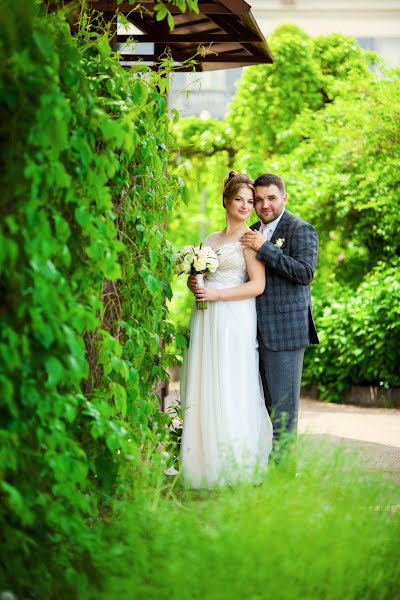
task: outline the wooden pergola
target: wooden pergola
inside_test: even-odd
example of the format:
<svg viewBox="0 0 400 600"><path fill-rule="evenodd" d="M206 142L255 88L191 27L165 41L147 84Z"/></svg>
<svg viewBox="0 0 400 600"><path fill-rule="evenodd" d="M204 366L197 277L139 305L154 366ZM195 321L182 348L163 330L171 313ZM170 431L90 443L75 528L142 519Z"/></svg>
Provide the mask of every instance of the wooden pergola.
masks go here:
<svg viewBox="0 0 400 600"><path fill-rule="evenodd" d="M90 0L89 8L103 13L104 20L113 22L116 28L116 15L122 14L142 33L127 35L117 34L115 40L115 49L133 38L136 43L150 43L155 45L152 54L131 53L123 49L120 56L127 67L140 61L156 63L167 50L175 62L181 63L194 57L197 63L193 66L179 68L184 70L208 71L259 64L272 63L273 57L265 39L251 12L251 6L243 0L199 0L199 14L192 12L183 13L175 5L167 5L173 15L175 24L174 30L170 31L167 21L156 21L154 8L156 3L146 1L134 3L123 2L119 4L112 0ZM203 49L198 53L199 45Z"/></svg>

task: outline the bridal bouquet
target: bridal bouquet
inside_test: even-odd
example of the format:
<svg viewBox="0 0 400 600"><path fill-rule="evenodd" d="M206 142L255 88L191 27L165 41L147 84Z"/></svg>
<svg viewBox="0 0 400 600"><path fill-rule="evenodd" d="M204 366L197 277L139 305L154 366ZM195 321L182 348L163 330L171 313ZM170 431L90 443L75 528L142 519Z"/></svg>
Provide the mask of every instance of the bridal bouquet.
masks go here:
<svg viewBox="0 0 400 600"><path fill-rule="evenodd" d="M199 247L190 246L186 246L179 252L175 254L176 265L175 270L178 275L184 274L196 276L197 282L200 286L204 286L204 274L209 273L214 273L217 269L219 264L217 256L213 249L208 246L204 246L200 245ZM198 310L203 310L208 308L208 301L197 301L196 305Z"/></svg>

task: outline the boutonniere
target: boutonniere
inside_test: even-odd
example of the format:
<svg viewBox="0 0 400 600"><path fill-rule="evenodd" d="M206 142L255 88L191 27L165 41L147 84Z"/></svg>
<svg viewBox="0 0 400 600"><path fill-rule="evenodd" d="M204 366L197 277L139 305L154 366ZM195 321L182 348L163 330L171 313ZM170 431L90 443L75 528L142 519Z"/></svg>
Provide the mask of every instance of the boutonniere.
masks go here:
<svg viewBox="0 0 400 600"><path fill-rule="evenodd" d="M282 248L285 242L285 238L278 238L275 243L274 246L280 249Z"/></svg>

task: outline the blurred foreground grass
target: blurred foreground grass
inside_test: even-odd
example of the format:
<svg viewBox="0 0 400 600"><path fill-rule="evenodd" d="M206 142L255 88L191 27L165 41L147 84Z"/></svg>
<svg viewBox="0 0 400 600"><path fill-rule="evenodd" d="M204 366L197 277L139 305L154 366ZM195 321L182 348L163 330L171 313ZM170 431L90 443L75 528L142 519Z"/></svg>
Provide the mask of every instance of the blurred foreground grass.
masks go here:
<svg viewBox="0 0 400 600"><path fill-rule="evenodd" d="M108 600L127 599L187 600L192 599L223 600L233 598L252 600L351 600L393 600L400 597L400 485L379 474L367 472L359 457L303 435L298 442L298 476L294 477L291 468L271 466L266 481L260 486L242 485L233 489L197 492L184 490L178 480L161 482L159 489L136 494L120 513L106 533L107 540L106 565L114 570L101 597Z"/></svg>

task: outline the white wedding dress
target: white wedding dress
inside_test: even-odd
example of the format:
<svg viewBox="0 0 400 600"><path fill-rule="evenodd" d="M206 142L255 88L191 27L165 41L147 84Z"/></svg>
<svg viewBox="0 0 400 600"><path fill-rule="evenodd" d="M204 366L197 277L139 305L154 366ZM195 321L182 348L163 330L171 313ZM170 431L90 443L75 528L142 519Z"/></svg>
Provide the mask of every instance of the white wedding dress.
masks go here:
<svg viewBox="0 0 400 600"><path fill-rule="evenodd" d="M193 309L190 322L190 344L185 356L182 375L181 390L184 423L181 450L181 461L184 481L187 486L194 488L221 486L241 481L260 482L264 477L272 444L272 426L264 401L258 363L257 324L255 298L245 300L209 302L207 310ZM218 251L219 266L215 274L207 274L206 287L219 288L237 287L249 280L241 242L225 244L218 248L213 247L214 233L203 242Z"/></svg>

